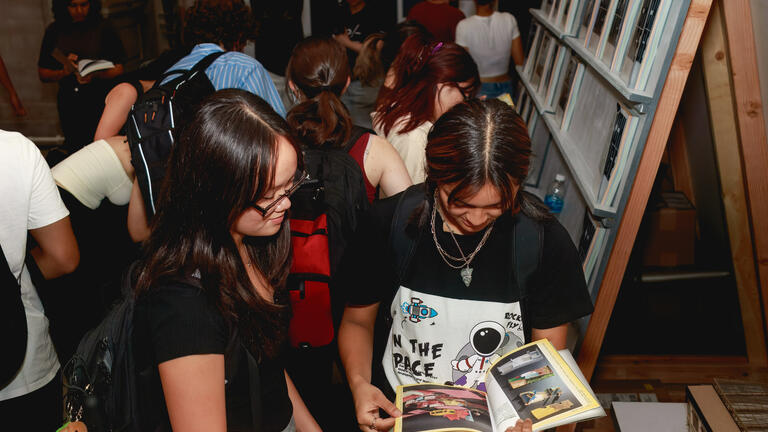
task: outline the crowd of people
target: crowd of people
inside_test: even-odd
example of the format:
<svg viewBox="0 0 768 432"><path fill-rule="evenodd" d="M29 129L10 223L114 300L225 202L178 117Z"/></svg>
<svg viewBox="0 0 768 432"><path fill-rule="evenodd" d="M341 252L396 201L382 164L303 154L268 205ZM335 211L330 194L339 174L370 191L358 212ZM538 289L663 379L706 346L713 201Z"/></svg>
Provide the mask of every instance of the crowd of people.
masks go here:
<svg viewBox="0 0 768 432"><path fill-rule="evenodd" d="M34 144L17 132L0 131L0 192L6 199L0 211L2 298L20 299L26 320L26 340L14 365L6 354L0 372L0 413L20 430L54 431L64 423L60 367L72 356L82 335L101 320L121 294L135 299L131 342L140 398L134 430L247 431L390 430L400 413L392 401L398 385L426 382L477 385L469 377L488 368L468 363L468 345L481 357L505 353L534 340L548 338L558 350L565 348L569 323L592 312L578 254L566 231L539 200L523 190L532 150L526 126L515 109L495 97L512 92L511 71L525 59L515 16L494 10L494 0L475 0L477 14L469 17L445 0L426 0L415 5L405 21L389 28L364 0L345 0L346 12L332 34L312 36L290 45L290 55L271 57L264 63L241 52L255 28L252 10L241 0L199 0L183 14L185 48L168 52L138 70L123 74L124 51L120 39L100 13L99 0L53 0L54 21L46 30L38 61L40 80L58 83L59 116L66 143L46 160ZM309 150L349 159L361 177L366 203L349 208L355 222L343 230L344 253L332 267L333 341L320 352L288 344L293 312L287 287L293 263L291 220L293 194L317 179L304 158ZM126 134L130 110L146 93L205 62L204 73L213 89L173 131L173 146L151 211L137 175L137 158ZM534 273L524 281L510 263L527 252L516 247L520 229L540 244ZM403 366L402 359L419 355L399 340L427 341L443 351L431 357L429 370ZM78 72L77 60L110 59L112 67L84 76ZM476 351L473 331L483 324L482 334L499 339L489 352ZM10 321L13 302L2 300L3 329L21 333L25 325ZM409 320L408 304L427 303L436 315ZM296 24L296 14L266 5L266 15ZM86 431L86 424L72 419L64 431ZM531 431L531 421L520 422L508 432ZM131 281L131 293L115 290L124 277ZM260 26L294 36L296 31L271 24ZM14 91L11 98L17 114L24 110Z"/></svg>

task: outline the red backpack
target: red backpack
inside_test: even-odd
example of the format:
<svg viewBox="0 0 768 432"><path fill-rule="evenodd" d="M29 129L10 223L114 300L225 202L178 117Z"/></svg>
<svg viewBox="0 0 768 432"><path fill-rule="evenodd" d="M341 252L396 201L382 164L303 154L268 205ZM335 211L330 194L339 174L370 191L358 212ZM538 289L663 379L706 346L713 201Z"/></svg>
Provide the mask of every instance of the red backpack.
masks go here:
<svg viewBox="0 0 768 432"><path fill-rule="evenodd" d="M318 347L328 345L333 341L344 303L334 300L333 277L348 242L356 227L358 215L369 207L362 170L348 152L359 139L368 139L369 130L355 126L346 145L342 148L303 149L305 168L310 177L291 198L292 203L290 224L292 237L293 261L287 285L289 291L293 314L290 324L290 342L293 347Z"/></svg>

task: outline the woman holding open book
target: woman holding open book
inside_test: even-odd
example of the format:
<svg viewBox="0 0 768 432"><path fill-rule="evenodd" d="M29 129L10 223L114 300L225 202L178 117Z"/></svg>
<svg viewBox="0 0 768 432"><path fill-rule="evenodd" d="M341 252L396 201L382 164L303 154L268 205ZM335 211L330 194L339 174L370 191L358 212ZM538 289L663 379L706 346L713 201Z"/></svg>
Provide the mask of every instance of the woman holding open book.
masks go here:
<svg viewBox="0 0 768 432"><path fill-rule="evenodd" d="M100 16L101 0L53 0L52 7L55 21L47 27L42 43L38 63L38 72L40 80L44 82L59 82L59 89L57 99L59 117L65 140L65 148L70 154L92 141L104 104L104 98L110 87L109 80L123 73L123 58L125 54L121 40L108 21ZM113 66L90 73L83 69L86 60L108 60Z"/></svg>
<svg viewBox="0 0 768 432"><path fill-rule="evenodd" d="M530 341L546 338L558 349L565 348L568 323L593 311L577 252L567 232L539 201L521 190L529 169L530 141L524 123L514 110L498 100L471 100L457 105L438 119L428 136L426 151L426 182L375 204L369 218L360 222L355 244L350 246L338 278L347 289L347 304L339 333L339 348L354 399L358 423L362 431L387 430L395 424L392 418L379 418L380 409L394 417L401 415L392 402L396 386L426 382L458 385L484 390L483 376L492 363L506 353ZM531 427L520 423L515 430Z"/></svg>

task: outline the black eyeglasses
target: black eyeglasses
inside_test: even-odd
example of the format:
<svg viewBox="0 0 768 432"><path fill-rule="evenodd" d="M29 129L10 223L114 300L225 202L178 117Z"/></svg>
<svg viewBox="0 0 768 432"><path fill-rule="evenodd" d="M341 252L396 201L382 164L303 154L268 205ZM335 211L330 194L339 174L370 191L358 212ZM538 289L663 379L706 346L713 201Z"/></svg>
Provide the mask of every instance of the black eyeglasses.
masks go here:
<svg viewBox="0 0 768 432"><path fill-rule="evenodd" d="M297 189L309 179L309 174L305 171L297 171L297 173L294 177L294 182L291 187L273 201L264 207L259 206L256 202L252 202L251 206L260 213L263 217L265 216L284 199L291 196Z"/></svg>

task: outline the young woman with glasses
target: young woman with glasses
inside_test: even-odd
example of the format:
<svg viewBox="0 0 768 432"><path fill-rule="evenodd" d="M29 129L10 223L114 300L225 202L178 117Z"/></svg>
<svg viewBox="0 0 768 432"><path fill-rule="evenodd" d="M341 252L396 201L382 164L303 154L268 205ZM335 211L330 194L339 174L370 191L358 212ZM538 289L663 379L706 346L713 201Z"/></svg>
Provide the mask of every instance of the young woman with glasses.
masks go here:
<svg viewBox="0 0 768 432"><path fill-rule="evenodd" d="M283 368L289 308L284 287L290 261L290 235L286 213L291 206L290 195L307 179L301 170L301 156L287 124L266 102L245 90L221 90L203 102L190 126L184 130L173 151L149 238L145 244L135 286L137 300L134 321L134 352L137 370L144 371L141 389L140 430L224 431L229 430L290 431L319 430ZM250 376L249 360L257 361L258 379ZM262 412L254 426L253 412Z"/></svg>
<svg viewBox="0 0 768 432"><path fill-rule="evenodd" d="M474 97L480 86L480 82L477 67L471 57L464 48L449 42L426 42L422 34L413 34L406 39L392 65L377 100L376 111L372 114L374 130L389 141L401 156L414 183L422 183L425 179L425 167L424 150L427 140L427 135L434 122L450 108L466 99Z"/></svg>
<svg viewBox="0 0 768 432"><path fill-rule="evenodd" d="M339 333L340 353L355 402L357 421L362 431L389 430L395 420L378 418L379 408L393 416L400 415L391 401L398 385L426 382L453 384L483 389L482 376L494 360L523 344L546 337L559 349L565 348L568 323L593 311L577 252L567 232L539 201L521 190L529 170L530 142L524 123L514 110L501 101L475 99L459 104L439 118L429 134L426 149L426 183L413 186L400 195L375 203L369 222L361 224L340 271L339 280L349 294ZM518 285L516 256L533 252L532 276ZM526 243L515 251L517 235L537 243ZM520 424L514 430L530 430L530 424Z"/></svg>

